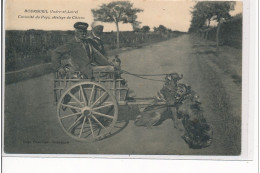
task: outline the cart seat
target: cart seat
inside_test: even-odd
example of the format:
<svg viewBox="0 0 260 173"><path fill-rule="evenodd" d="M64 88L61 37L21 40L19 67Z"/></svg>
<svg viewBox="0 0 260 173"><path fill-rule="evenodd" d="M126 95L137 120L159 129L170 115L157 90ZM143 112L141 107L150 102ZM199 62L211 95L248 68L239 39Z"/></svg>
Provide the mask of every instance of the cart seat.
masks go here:
<svg viewBox="0 0 260 173"><path fill-rule="evenodd" d="M92 68L94 73L103 72L115 72L115 67L113 66L93 66Z"/></svg>

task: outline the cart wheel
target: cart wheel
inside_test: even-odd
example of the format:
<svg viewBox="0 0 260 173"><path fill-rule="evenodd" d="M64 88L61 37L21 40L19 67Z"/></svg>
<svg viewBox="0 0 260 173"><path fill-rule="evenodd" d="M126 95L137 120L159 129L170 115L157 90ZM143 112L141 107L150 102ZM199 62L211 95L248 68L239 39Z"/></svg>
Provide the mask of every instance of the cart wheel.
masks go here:
<svg viewBox="0 0 260 173"><path fill-rule="evenodd" d="M116 100L113 94L103 86L101 84L90 82L81 82L72 86L65 91L58 102L57 113L60 125L66 134L75 139L81 141L87 141L99 140L109 135L117 120L118 114L118 105Z"/></svg>

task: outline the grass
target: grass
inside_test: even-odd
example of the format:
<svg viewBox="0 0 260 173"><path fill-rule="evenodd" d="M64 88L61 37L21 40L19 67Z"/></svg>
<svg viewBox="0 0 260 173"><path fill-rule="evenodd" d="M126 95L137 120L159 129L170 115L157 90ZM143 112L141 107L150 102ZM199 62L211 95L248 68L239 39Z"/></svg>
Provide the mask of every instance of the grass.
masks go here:
<svg viewBox="0 0 260 173"><path fill-rule="evenodd" d="M201 58L201 62L205 65L200 66L201 70L204 71L203 76L209 83L205 84L211 91L209 95L208 94L210 108L212 109L214 116L210 117L209 120L210 124L213 126L214 132L213 138L216 145L222 146L224 150L223 155L241 155L241 102L241 97L238 95L241 94L241 90L235 90L234 85L236 85L236 88L241 88L241 84L242 80L241 76L242 74L242 50L224 46L220 47L218 52L214 46L215 42L207 41L197 37L193 37L192 41L196 43L193 47L197 53L198 57ZM213 66L208 65L207 66L208 62L212 62ZM237 96L238 100L234 100L234 95Z"/></svg>
<svg viewBox="0 0 260 173"><path fill-rule="evenodd" d="M195 51L202 56L204 56L215 64L224 72L232 78L236 84L241 85L242 79L242 51L243 50L234 48L227 46L220 46L219 51L217 51L215 42L209 41L196 37L195 39L196 39L200 40L200 44L198 46L197 44L192 47L197 50Z"/></svg>

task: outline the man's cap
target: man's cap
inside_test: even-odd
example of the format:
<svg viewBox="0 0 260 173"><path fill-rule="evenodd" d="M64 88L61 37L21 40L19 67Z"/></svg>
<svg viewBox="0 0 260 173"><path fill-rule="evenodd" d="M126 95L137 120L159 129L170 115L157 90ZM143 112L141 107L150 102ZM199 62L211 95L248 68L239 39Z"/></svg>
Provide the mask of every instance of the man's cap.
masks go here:
<svg viewBox="0 0 260 173"><path fill-rule="evenodd" d="M77 29L87 30L87 29L89 25L87 23L81 22L77 22L74 24L74 28Z"/></svg>
<svg viewBox="0 0 260 173"><path fill-rule="evenodd" d="M102 22L98 21L94 21L91 25L92 28L98 27L102 27L103 29L103 25Z"/></svg>

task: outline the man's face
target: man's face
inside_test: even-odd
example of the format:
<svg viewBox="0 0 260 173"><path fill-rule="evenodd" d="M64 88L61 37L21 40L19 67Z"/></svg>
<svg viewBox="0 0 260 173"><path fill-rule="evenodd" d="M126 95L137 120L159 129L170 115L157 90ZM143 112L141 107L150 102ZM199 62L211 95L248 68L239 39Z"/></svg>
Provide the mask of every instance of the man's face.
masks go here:
<svg viewBox="0 0 260 173"><path fill-rule="evenodd" d="M75 33L76 37L81 40L86 38L87 36L87 30L77 29L76 28Z"/></svg>
<svg viewBox="0 0 260 173"><path fill-rule="evenodd" d="M99 26L95 27L91 30L93 31L95 35L100 37L103 32L103 26Z"/></svg>

